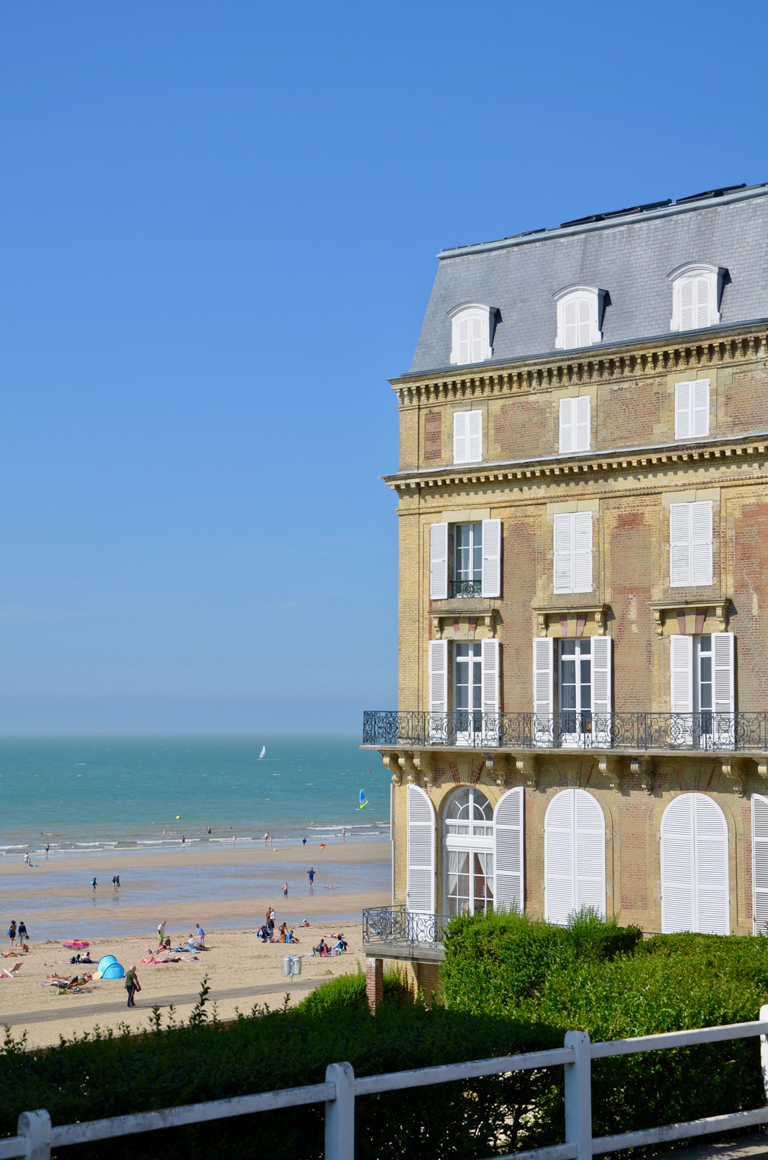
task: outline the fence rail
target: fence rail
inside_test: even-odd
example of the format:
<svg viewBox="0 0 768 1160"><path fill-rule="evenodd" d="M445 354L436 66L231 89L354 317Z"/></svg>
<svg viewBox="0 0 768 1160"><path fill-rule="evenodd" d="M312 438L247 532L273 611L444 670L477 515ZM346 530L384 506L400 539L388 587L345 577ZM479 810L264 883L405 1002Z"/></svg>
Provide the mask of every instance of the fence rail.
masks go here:
<svg viewBox="0 0 768 1160"><path fill-rule="evenodd" d="M49 1114L44 1109L21 1114L16 1136L0 1140L0 1160L50 1160L51 1149L80 1143L294 1106L325 1103L325 1160L354 1160L355 1097L528 1070L565 1066L565 1143L513 1154L495 1160L589 1160L594 1155L760 1125L768 1123L768 1107L658 1127L613 1136L592 1138L591 1061L595 1059L761 1036L761 1066L768 1097L768 1004L761 1007L759 1021L591 1044L588 1033L571 1031L566 1034L563 1048L368 1077L356 1078L350 1063L334 1063L327 1068L325 1083L84 1123L52 1127Z"/></svg>
<svg viewBox="0 0 768 1160"><path fill-rule="evenodd" d="M632 751L663 750L768 751L768 711L718 713L711 711L684 714L639 712L601 714L565 710L548 716L529 713L485 713L480 710L457 710L443 713L394 711L364 711L363 744L374 746L440 746L524 749L612 749Z"/></svg>

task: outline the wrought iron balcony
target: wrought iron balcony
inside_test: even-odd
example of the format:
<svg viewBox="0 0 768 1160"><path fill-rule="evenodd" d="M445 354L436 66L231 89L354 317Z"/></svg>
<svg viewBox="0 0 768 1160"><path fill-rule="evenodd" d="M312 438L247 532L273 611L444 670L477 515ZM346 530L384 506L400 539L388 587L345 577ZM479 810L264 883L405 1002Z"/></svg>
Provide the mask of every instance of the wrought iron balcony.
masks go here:
<svg viewBox="0 0 768 1160"><path fill-rule="evenodd" d="M422 711L368 711L364 713L363 744L378 747L426 747L435 746L518 749L613 749L629 751L768 751L768 712L717 713L710 711L684 714L670 713L616 712L601 714L567 711L541 716L531 713L510 713L488 714L478 710L458 710L446 713L433 713Z"/></svg>
<svg viewBox="0 0 768 1160"><path fill-rule="evenodd" d="M478 580L451 580L449 586L449 590L451 598L476 597L482 596L482 583L479 578Z"/></svg>
<svg viewBox="0 0 768 1160"><path fill-rule="evenodd" d="M444 933L450 918L439 914L409 911L405 905L365 909L363 913L363 947L366 953L372 956L417 959L424 957L428 960L440 961L444 956L442 945Z"/></svg>

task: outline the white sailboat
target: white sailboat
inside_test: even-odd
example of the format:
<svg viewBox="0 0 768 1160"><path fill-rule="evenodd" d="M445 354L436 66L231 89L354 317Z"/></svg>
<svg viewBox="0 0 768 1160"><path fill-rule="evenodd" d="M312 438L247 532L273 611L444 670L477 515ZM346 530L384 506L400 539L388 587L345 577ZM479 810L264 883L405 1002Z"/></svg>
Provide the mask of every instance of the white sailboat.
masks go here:
<svg viewBox="0 0 768 1160"><path fill-rule="evenodd" d="M263 746L258 759L263 760L265 756L266 752L266 746Z"/></svg>

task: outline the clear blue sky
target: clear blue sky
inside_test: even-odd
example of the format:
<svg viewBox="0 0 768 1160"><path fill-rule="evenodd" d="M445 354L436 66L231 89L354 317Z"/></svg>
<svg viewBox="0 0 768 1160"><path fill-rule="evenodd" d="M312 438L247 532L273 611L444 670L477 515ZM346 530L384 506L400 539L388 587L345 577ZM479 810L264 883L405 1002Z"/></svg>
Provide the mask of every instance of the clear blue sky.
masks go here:
<svg viewBox="0 0 768 1160"><path fill-rule="evenodd" d="M440 248L551 225L586 214L737 183L767 181L765 54L768 9L759 3L534 4L194 2L25 2L0 10L0 369L0 731L357 731L362 709L396 706L396 502L377 477L397 466L397 412L387 379L409 367Z"/></svg>

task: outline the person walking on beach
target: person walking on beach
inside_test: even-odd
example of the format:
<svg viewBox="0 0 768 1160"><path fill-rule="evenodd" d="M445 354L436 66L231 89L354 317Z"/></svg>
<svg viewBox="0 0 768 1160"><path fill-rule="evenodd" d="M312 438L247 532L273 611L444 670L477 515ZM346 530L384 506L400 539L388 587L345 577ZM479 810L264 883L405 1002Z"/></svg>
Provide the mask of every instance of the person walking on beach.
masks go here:
<svg viewBox="0 0 768 1160"><path fill-rule="evenodd" d="M112 882L113 888L113 892L117 893L118 885L118 880L116 875L113 875Z"/></svg>
<svg viewBox="0 0 768 1160"><path fill-rule="evenodd" d="M15 920L12 920L10 926L8 930L8 935L11 948L15 947L16 943L17 926Z"/></svg>
<svg viewBox="0 0 768 1160"><path fill-rule="evenodd" d="M284 897L288 897L289 887L287 882L285 882L283 886L283 893Z"/></svg>
<svg viewBox="0 0 768 1160"><path fill-rule="evenodd" d="M342 837L343 841L345 841L346 835L346 828L343 828L342 831Z"/></svg>
<svg viewBox="0 0 768 1160"><path fill-rule="evenodd" d="M162 944L164 938L164 934L166 925L166 920L162 920L157 929L158 943Z"/></svg>
<svg viewBox="0 0 768 1160"><path fill-rule="evenodd" d="M235 834L233 834L232 839L233 850L235 847L236 849L236 844L237 838Z"/></svg>
<svg viewBox="0 0 768 1160"><path fill-rule="evenodd" d="M264 840L265 848L267 847L269 836L268 832L265 832L264 836Z"/></svg>
<svg viewBox="0 0 768 1160"><path fill-rule="evenodd" d="M313 886L315 874L314 866L309 868L308 872L309 885L310 893L313 893Z"/></svg>
<svg viewBox="0 0 768 1160"><path fill-rule="evenodd" d="M132 964L125 976L125 986L127 993L127 1007L135 1007L134 996L137 991L141 992L141 987L136 974L136 964Z"/></svg>
<svg viewBox="0 0 768 1160"><path fill-rule="evenodd" d="M29 938L26 926L23 920L19 920L17 931L19 943L21 945L28 941Z"/></svg>
<svg viewBox="0 0 768 1160"><path fill-rule="evenodd" d="M303 837L302 842L302 846L305 847L307 843L307 841L306 837Z"/></svg>
<svg viewBox="0 0 768 1160"><path fill-rule="evenodd" d="M24 863L25 867L30 867L31 863L30 862L30 856L29 852L26 852L24 858Z"/></svg>
<svg viewBox="0 0 768 1160"><path fill-rule="evenodd" d="M182 848L185 848L186 840L184 835L182 835L181 844L182 844Z"/></svg>
<svg viewBox="0 0 768 1160"><path fill-rule="evenodd" d="M49 854L50 845L46 842L45 846L45 850L46 858L48 858Z"/></svg>
<svg viewBox="0 0 768 1160"><path fill-rule="evenodd" d="M202 943L205 938L205 932L200 923L196 923L196 938Z"/></svg>
<svg viewBox="0 0 768 1160"><path fill-rule="evenodd" d="M92 888L92 893L95 894L97 886L97 881L96 877L94 877L91 884Z"/></svg>

